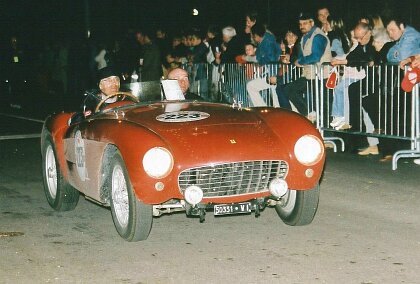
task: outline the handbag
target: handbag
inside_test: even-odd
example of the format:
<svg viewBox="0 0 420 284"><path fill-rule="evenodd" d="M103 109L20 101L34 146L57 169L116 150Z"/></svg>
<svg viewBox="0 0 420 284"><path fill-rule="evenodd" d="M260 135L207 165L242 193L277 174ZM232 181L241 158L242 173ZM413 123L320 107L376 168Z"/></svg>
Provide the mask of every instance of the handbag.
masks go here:
<svg viewBox="0 0 420 284"><path fill-rule="evenodd" d="M334 89L335 88L337 84L338 76L336 67L332 68L329 74L328 78L326 82L326 88L330 89Z"/></svg>

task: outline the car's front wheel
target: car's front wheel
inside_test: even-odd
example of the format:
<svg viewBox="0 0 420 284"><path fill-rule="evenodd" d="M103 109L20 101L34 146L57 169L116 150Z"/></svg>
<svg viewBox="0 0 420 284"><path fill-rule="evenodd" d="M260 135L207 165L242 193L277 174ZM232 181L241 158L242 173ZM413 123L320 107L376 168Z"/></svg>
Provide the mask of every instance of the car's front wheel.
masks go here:
<svg viewBox="0 0 420 284"><path fill-rule="evenodd" d="M119 235L127 241L138 241L147 239L151 230L153 218L152 211L152 205L145 204L136 198L131 185L124 162L119 152L117 151L111 160L111 165L109 168L109 172L106 177L106 185L110 190L111 211L114 224Z"/></svg>
<svg viewBox="0 0 420 284"><path fill-rule="evenodd" d="M310 224L314 218L317 210L319 201L320 190L319 183L315 187L309 190L289 190L286 194L278 203L275 208L279 216L283 221L285 223L292 226L298 226Z"/></svg>
<svg viewBox="0 0 420 284"><path fill-rule="evenodd" d="M62 175L58 161L56 151L50 135L46 134L42 147L42 167L44 186L44 191L49 205L54 209L58 211L69 211L75 208L79 199L79 192L66 181Z"/></svg>

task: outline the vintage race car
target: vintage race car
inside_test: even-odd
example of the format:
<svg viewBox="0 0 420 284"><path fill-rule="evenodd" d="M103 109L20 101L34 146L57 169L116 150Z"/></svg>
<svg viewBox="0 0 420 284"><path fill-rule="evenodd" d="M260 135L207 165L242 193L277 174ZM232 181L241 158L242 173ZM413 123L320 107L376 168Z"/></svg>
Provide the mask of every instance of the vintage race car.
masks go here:
<svg viewBox="0 0 420 284"><path fill-rule="evenodd" d="M274 207L282 221L290 225L305 225L311 223L317 211L320 191L319 182L324 168L325 154L323 140L318 131L307 119L297 113L282 109L265 107L253 108L244 108L237 104L230 105L200 101L166 100L159 91L156 95L136 96L123 95L120 101L110 105L79 122L71 123L73 113L60 113L48 117L44 123L41 142L44 188L48 204L57 211L74 210L81 192L87 199L109 207L118 234L127 241L145 240L149 236L154 216L184 210L188 216L196 216L204 222L206 212L212 211L215 216L229 214L254 213L257 217L265 207Z"/></svg>

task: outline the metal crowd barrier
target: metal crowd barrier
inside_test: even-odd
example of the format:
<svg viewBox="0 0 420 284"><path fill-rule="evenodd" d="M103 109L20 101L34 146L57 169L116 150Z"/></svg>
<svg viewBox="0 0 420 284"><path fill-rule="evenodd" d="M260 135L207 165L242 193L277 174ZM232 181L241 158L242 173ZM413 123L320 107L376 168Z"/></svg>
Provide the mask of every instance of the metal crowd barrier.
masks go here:
<svg viewBox="0 0 420 284"><path fill-rule="evenodd" d="M394 65L362 66L365 71L363 75L359 73L360 68L348 71L345 66L335 67L338 77L337 86L347 82L344 89L346 126L342 129L336 129L330 125L332 121L332 106L336 89L328 89L325 84L333 67L324 65L320 68L310 67L315 76L314 80L307 80L306 92L302 94L308 107L307 114L314 113L316 117L315 124L323 136L326 143L332 144L335 152L337 149L337 141L341 146L341 151L345 151L345 143L338 133L363 136L369 139L380 139L380 142L387 141L382 139L394 139L407 142L410 146L405 149L398 150L393 154L392 165L393 170L397 169L397 163L400 158L411 158L420 157L420 146L419 83L414 87L411 93L404 92L400 87L404 72ZM278 103L275 85L264 84L266 77L281 75L278 84L283 85L298 79L303 76L303 69L292 65L276 64L265 65L251 64L226 64L217 66L209 64L197 64L186 68L190 75L191 91L212 100L230 103L236 101L244 106L253 107L252 102L247 91L247 84L254 80L259 80L260 94L265 105L278 107Z"/></svg>
<svg viewBox="0 0 420 284"><path fill-rule="evenodd" d="M324 81L321 85L318 94L321 106L318 112L319 116L317 126L323 135L325 141L334 145L336 141L340 141L344 151L344 143L343 139L335 135L339 132L367 137L369 144L376 144L380 147L384 144L390 144L389 140L400 140L399 144L393 143L393 148L409 147L406 149L394 150L392 161L392 169L397 170L397 163L400 158L411 158L420 157L419 104L419 88L418 83L409 94L400 88L405 72L396 65L380 65L372 66L364 65L351 70L344 66L336 67L338 81L335 88L328 89ZM344 84L345 109L344 114L348 126L343 129L336 129L330 125L332 118L332 104L338 92L339 86ZM320 78L325 70L320 69ZM329 66L330 72L332 67ZM325 135L326 131L329 135Z"/></svg>

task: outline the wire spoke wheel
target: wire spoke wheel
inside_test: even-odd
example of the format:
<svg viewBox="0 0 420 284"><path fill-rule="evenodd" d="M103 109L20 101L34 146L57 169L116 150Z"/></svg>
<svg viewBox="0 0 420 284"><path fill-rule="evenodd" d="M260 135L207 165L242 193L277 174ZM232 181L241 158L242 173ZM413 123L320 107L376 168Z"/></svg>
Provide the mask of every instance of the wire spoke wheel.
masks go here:
<svg viewBox="0 0 420 284"><path fill-rule="evenodd" d="M44 192L49 205L54 209L58 211L69 211L75 208L79 199L79 191L69 184L67 180L63 177L57 156L57 152L49 131L43 130L42 149L42 170L44 185Z"/></svg>
<svg viewBox="0 0 420 284"><path fill-rule="evenodd" d="M114 204L116 216L118 220L122 227L126 227L128 225L129 213L129 202L128 197L127 186L123 171L120 165L116 165L113 170L112 175L112 196Z"/></svg>
<svg viewBox="0 0 420 284"><path fill-rule="evenodd" d="M54 152L52 145L48 145L45 155L46 155L45 162L45 168L44 168L48 190L52 198L54 199L56 198L57 190L57 170Z"/></svg>
<svg viewBox="0 0 420 284"><path fill-rule="evenodd" d="M109 164L110 166L103 167L109 169L105 175L105 185L110 191L111 200L110 201L112 218L117 231L122 238L128 241L138 241L147 239L151 229L153 220L152 205L146 204L137 198L134 192L123 160L120 153L116 151L105 164Z"/></svg>

